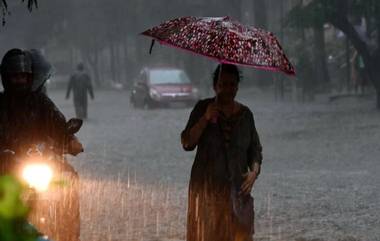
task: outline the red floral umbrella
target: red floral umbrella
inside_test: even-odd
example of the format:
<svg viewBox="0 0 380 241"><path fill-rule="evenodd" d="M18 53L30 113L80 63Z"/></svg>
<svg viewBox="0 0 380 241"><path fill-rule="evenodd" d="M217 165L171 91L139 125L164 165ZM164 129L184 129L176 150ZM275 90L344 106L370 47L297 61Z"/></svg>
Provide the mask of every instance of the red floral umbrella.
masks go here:
<svg viewBox="0 0 380 241"><path fill-rule="evenodd" d="M231 20L229 17L182 17L167 21L142 33L143 35L151 37L162 44L172 46L215 59L220 62L247 66L274 71L281 71L289 75L295 75L294 68L286 56L276 37L270 32L261 29L243 25L236 21Z"/></svg>

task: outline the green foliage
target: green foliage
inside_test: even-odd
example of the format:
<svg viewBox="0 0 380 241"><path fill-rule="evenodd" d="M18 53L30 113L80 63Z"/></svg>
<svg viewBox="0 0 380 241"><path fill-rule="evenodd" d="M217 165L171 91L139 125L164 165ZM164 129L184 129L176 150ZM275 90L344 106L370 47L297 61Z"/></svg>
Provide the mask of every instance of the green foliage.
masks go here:
<svg viewBox="0 0 380 241"><path fill-rule="evenodd" d="M327 22L330 17L336 15L340 11L344 11L345 7L341 6L343 8L337 8L339 0L315 0L304 6L299 4L289 11L285 22L286 26L290 27L301 28L311 28L322 25Z"/></svg>
<svg viewBox="0 0 380 241"><path fill-rule="evenodd" d="M27 0L27 7L29 11L32 11L34 7L37 8L38 8L38 4L37 0ZM0 5L2 8L6 10L8 7L8 5L7 0L1 0ZM25 2L25 0L22 0L22 2Z"/></svg>
<svg viewBox="0 0 380 241"><path fill-rule="evenodd" d="M28 209L23 203L20 197L21 191L22 193L23 188L20 183L19 183L13 178L9 176L5 176L0 178L0 190L1 194L0 203L0 217L7 219L20 218L24 217L27 213Z"/></svg>
<svg viewBox="0 0 380 241"><path fill-rule="evenodd" d="M5 17L8 13L9 15L8 9L8 5L7 0L0 0L0 8L2 12L1 11L2 17L2 25L5 25L6 21L5 22ZM34 9L32 8L38 8L38 4L37 0L27 0L27 6L28 10L31 11ZM25 2L26 0L22 0L22 2Z"/></svg>
<svg viewBox="0 0 380 241"><path fill-rule="evenodd" d="M13 177L9 176L0 176L0 241L34 241L38 238L38 233L32 226L28 224L26 220L28 212L28 209L24 202L22 201L21 196L24 189L22 185Z"/></svg>
<svg viewBox="0 0 380 241"><path fill-rule="evenodd" d="M31 11L33 10L33 7L38 8L38 4L37 0L28 0L27 3L28 10ZM25 0L22 0L22 2L25 2Z"/></svg>
<svg viewBox="0 0 380 241"><path fill-rule="evenodd" d="M298 4L291 10L290 11L286 19L285 24L289 27L293 27L299 29L309 28L322 23L325 21L325 13L323 8L319 6L307 6L305 7L300 4Z"/></svg>
<svg viewBox="0 0 380 241"><path fill-rule="evenodd" d="M286 19L285 23L288 27L303 28L310 28L322 24L329 22L333 19L339 16L348 16L354 21L361 18L361 17L365 17L369 22L374 21L380 21L380 1L376 0L313 0L308 5L304 6L300 4L296 5L289 13Z"/></svg>

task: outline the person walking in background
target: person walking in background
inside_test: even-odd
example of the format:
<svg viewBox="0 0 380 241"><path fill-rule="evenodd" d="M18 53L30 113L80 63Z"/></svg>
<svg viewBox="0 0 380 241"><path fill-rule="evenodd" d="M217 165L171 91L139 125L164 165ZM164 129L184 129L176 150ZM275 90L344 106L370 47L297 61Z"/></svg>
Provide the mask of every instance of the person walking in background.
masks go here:
<svg viewBox="0 0 380 241"><path fill-rule="evenodd" d="M367 78L368 80L367 74L365 70L365 65L362 57L358 52L356 49L353 56L351 59L351 74L353 81L354 90L355 94L365 94L365 89L367 85Z"/></svg>
<svg viewBox="0 0 380 241"><path fill-rule="evenodd" d="M240 76L238 69L235 65L223 64L218 66L214 73L213 84L216 97L199 101L191 112L189 120L181 136L182 147L187 151L191 151L198 147L190 178L187 224L187 241L253 241L252 236L254 232L254 214L253 199L251 195L252 188L259 174L262 160L262 147L255 127L253 114L248 107L235 101Z"/></svg>
<svg viewBox="0 0 380 241"><path fill-rule="evenodd" d="M84 66L81 62L77 66L77 70L70 78L68 86L66 95L66 99L69 99L71 90L73 90L73 97L75 110L77 118L84 119L88 118L87 112L88 106L88 99L87 94L89 93L91 99L94 99L94 94L90 76L84 71Z"/></svg>

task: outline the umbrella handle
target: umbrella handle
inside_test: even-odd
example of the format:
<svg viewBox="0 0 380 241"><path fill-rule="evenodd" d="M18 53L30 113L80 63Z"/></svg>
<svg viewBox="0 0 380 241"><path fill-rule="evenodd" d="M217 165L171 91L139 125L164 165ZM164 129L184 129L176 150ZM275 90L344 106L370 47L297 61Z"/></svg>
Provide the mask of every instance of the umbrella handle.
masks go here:
<svg viewBox="0 0 380 241"><path fill-rule="evenodd" d="M151 45L149 50L149 54L153 53L152 52L153 47L155 42L155 39L152 39Z"/></svg>
<svg viewBox="0 0 380 241"><path fill-rule="evenodd" d="M220 63L220 66L218 74L218 82L220 80L223 66L223 63Z"/></svg>
<svg viewBox="0 0 380 241"><path fill-rule="evenodd" d="M223 63L220 63L219 66L220 66L219 70L217 74L218 74L217 81L220 81L222 70ZM216 95L215 99L215 103L219 102L218 101L218 96Z"/></svg>

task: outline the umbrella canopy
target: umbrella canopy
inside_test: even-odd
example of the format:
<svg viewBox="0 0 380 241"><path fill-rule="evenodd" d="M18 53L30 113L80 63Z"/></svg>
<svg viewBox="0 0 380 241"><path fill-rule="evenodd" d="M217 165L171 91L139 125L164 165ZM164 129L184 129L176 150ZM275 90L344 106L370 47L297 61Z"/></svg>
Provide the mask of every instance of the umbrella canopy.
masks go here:
<svg viewBox="0 0 380 241"><path fill-rule="evenodd" d="M151 37L162 44L171 46L190 51L216 60L222 63L234 64L254 67L274 71L281 71L289 75L295 75L294 68L286 56L276 37L272 33L261 29L243 25L227 17L182 17L167 21L142 33L143 35Z"/></svg>

